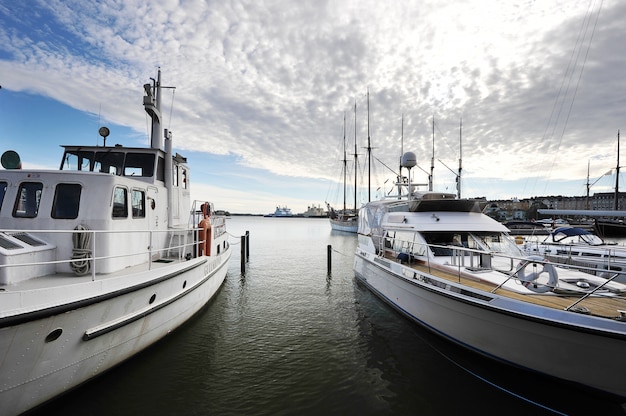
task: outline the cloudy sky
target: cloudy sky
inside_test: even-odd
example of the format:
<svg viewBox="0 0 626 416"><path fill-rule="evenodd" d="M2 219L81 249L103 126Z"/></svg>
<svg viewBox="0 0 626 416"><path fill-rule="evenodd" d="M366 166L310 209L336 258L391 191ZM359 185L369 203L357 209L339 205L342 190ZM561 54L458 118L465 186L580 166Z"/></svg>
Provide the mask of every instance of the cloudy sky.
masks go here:
<svg viewBox="0 0 626 416"><path fill-rule="evenodd" d="M96 131L104 124L112 130L106 145L148 146L148 124L142 105L143 85L161 69L164 85L177 87L164 95L165 126L173 131L175 150L188 158L192 171L193 198L213 200L217 208L237 212L268 213L280 204L302 213L308 206L342 202L341 165L345 115L349 166L357 137L359 203L368 200L365 157L368 134L367 94L369 90L369 134L373 151L372 200L389 192L403 147L417 154L418 166L412 173L418 183L426 183L432 157L434 120L434 190L456 192L455 175L462 154L462 196L504 199L548 195L585 195L588 169L593 193L611 191L616 177L604 174L617 165L617 131L626 127L626 32L623 28L626 4L617 0L467 1L425 0L370 1L366 0L218 0L33 0L0 2L0 150L17 150L25 168L58 168L62 144L103 144Z"/></svg>

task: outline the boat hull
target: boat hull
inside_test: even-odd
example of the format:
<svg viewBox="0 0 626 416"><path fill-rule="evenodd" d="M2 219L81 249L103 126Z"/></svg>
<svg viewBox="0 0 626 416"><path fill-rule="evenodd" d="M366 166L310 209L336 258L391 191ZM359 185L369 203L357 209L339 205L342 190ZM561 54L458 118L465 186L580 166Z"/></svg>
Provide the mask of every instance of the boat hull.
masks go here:
<svg viewBox="0 0 626 416"><path fill-rule="evenodd" d="M445 281L439 280L434 276L405 267L400 264L357 249L354 265L355 276L376 295L415 322L454 342L491 358L553 377L614 395L626 397L626 387L623 382L623 375L626 371L626 363L620 359L626 346L626 334L617 327L622 323L612 322L593 330L596 318L578 314L557 310L527 304Z"/></svg>
<svg viewBox="0 0 626 416"><path fill-rule="evenodd" d="M353 233L357 233L358 229L358 221L347 221L335 219L330 219L331 230Z"/></svg>
<svg viewBox="0 0 626 416"><path fill-rule="evenodd" d="M227 249L219 256L198 258L134 275L123 275L117 283L114 279L84 283L83 289L89 296L40 310L25 310L0 318L0 371L4 378L0 381L0 401L5 415L22 413L74 388L94 377L101 374L148 347L177 328L204 307L220 288L225 278L231 250ZM16 295L13 293L0 293L0 299L5 295ZM127 282L125 286L120 285L121 280Z"/></svg>

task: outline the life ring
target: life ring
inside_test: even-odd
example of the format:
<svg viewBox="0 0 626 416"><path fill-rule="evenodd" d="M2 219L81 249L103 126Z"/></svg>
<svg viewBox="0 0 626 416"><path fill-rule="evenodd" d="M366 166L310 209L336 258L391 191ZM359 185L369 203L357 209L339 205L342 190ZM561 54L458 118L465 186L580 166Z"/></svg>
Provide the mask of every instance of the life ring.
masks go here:
<svg viewBox="0 0 626 416"><path fill-rule="evenodd" d="M557 272L554 266L546 261L542 256L531 256L526 259L521 261L516 271L517 275L523 286L536 293L545 293L551 291L556 287L558 280ZM539 271L536 270L526 274L526 267L530 264L536 265L538 264L542 265L542 269ZM548 281L545 283L536 283L537 279L544 273L548 273Z"/></svg>

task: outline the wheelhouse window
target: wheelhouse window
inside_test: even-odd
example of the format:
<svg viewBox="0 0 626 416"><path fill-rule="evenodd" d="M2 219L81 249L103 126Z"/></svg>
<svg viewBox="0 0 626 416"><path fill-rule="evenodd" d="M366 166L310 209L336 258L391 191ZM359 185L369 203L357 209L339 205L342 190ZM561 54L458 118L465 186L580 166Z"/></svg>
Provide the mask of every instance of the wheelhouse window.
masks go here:
<svg viewBox="0 0 626 416"><path fill-rule="evenodd" d="M157 180L164 181L165 179L165 161L163 157L159 155L158 159L157 168Z"/></svg>
<svg viewBox="0 0 626 416"><path fill-rule="evenodd" d="M13 214L14 217L23 218L34 218L37 216L43 188L43 184L38 182L24 182L20 185L14 207Z"/></svg>
<svg viewBox="0 0 626 416"><path fill-rule="evenodd" d="M124 176L131 176L152 177L154 172L155 157L154 154L138 153L127 153L124 170Z"/></svg>
<svg viewBox="0 0 626 416"><path fill-rule="evenodd" d="M96 152L94 165L92 170L95 172L109 173L115 175L121 175L123 170L124 160L124 153L122 152L108 151L104 152L100 151Z"/></svg>
<svg viewBox="0 0 626 416"><path fill-rule="evenodd" d="M0 209L2 206L3 200L6 193L7 187L7 182L4 181L0 181Z"/></svg>
<svg viewBox="0 0 626 416"><path fill-rule="evenodd" d="M141 190L134 189L131 190L131 194L132 214L133 218L145 218L145 192Z"/></svg>
<svg viewBox="0 0 626 416"><path fill-rule="evenodd" d="M56 219L74 219L78 217L80 198L82 187L80 184L66 184L59 184L56 186L51 216Z"/></svg>
<svg viewBox="0 0 626 416"><path fill-rule="evenodd" d="M88 171L113 174L118 175L142 177L152 177L155 172L155 168L156 158L154 153L124 152L115 147L104 150L77 150L79 149L66 150L60 170L71 170Z"/></svg>
<svg viewBox="0 0 626 416"><path fill-rule="evenodd" d="M116 187L114 191L113 203L112 218L128 218L128 196L127 189L120 187Z"/></svg>
<svg viewBox="0 0 626 416"><path fill-rule="evenodd" d="M173 182L172 182L174 187L178 187L179 183L179 166L177 165L175 165L173 169Z"/></svg>

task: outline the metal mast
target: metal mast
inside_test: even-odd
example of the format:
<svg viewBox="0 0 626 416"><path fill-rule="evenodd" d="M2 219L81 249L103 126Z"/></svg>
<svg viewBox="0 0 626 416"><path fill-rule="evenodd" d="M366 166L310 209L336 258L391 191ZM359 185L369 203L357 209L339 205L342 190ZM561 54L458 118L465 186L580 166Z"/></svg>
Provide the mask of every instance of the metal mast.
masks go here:
<svg viewBox="0 0 626 416"><path fill-rule="evenodd" d="M367 118L368 140L367 150L368 166L368 202L372 201L371 200L371 160L372 156L371 153L370 130L370 126L369 121L370 117L369 108L369 88L367 91Z"/></svg>
<svg viewBox="0 0 626 416"><path fill-rule="evenodd" d="M344 110L343 131L343 172L344 176L343 181L343 212L346 213L346 197L347 175L347 165L346 142L346 115Z"/></svg>
<svg viewBox="0 0 626 416"><path fill-rule="evenodd" d="M619 205L619 183L620 161L620 133L618 129L617 136L617 157L616 176L615 189L614 208L617 212Z"/></svg>
<svg viewBox="0 0 626 416"><path fill-rule="evenodd" d="M432 152L431 163L429 179L429 191L433 191L433 181L434 170L435 148L435 143L434 139L435 135L435 121L434 116L433 114L432 123Z"/></svg>
<svg viewBox="0 0 626 416"><path fill-rule="evenodd" d="M357 161L358 157L357 150L357 126L356 111L357 107L356 103L356 99L355 97L354 112L354 118L355 122L354 131L354 173L355 177L354 188L354 210L357 211L357 186L358 178L357 173L358 175Z"/></svg>
<svg viewBox="0 0 626 416"><path fill-rule="evenodd" d="M461 117L460 123L459 144L460 144L459 151L459 163L457 179L457 185L458 199L461 199L461 185L462 163L462 119Z"/></svg>

